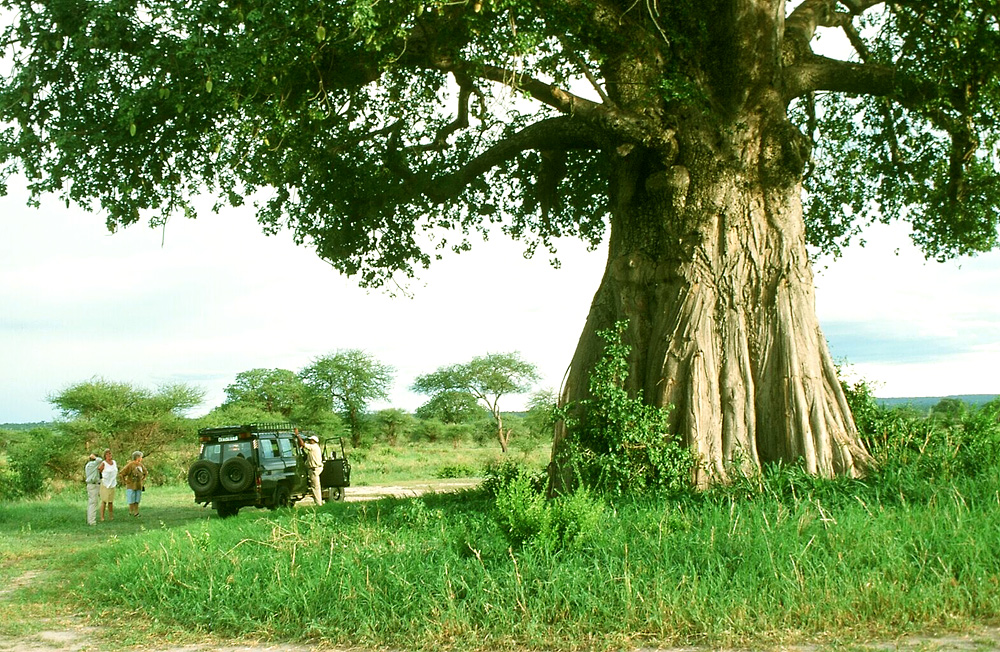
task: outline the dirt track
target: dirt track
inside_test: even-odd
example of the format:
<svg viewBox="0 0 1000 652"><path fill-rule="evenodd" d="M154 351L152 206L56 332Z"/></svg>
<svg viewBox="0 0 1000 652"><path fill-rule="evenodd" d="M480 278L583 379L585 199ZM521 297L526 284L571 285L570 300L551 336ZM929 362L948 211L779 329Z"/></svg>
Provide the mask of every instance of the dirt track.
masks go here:
<svg viewBox="0 0 1000 652"><path fill-rule="evenodd" d="M874 642L849 646L791 645L776 647L772 650L786 652L821 652L825 650L855 650L877 652L889 651L910 652L1000 652L1000 627L993 627L970 633L939 636L906 637L891 641ZM97 629L79 626L71 622L52 621L52 627L35 635L13 640L0 637L0 652L93 652L116 649L112 641L101 640ZM145 652L345 652L342 648L267 643L231 645L214 641L210 641L196 645L175 646L159 645L142 648ZM643 648L634 652L716 652L713 648L693 647L667 649L661 648ZM740 650L728 650L724 652L751 652Z"/></svg>

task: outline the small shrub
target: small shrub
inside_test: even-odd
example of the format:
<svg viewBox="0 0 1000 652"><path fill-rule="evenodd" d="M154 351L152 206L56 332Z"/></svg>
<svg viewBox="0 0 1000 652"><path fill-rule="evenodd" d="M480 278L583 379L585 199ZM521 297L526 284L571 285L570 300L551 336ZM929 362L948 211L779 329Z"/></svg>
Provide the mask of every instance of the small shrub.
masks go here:
<svg viewBox="0 0 1000 652"><path fill-rule="evenodd" d="M461 464L455 464L453 465L447 465L438 469L436 476L438 479L461 478L471 477L475 475L475 471L467 465Z"/></svg>
<svg viewBox="0 0 1000 652"><path fill-rule="evenodd" d="M31 429L25 436L10 444L7 453L7 467L3 474L4 498L8 500L38 496L44 492L49 475L49 465L54 453L52 445L52 431L42 428Z"/></svg>
<svg viewBox="0 0 1000 652"><path fill-rule="evenodd" d="M924 420L905 410L888 408L879 404L874 395L872 386L867 381L862 380L852 385L841 383L861 439L878 464L883 463L891 458L898 458L903 451L915 446L915 430Z"/></svg>
<svg viewBox="0 0 1000 652"><path fill-rule="evenodd" d="M544 489L546 482L546 477L544 472L534 474L522 464L508 458L488 463L483 472L483 481L480 486L487 496L493 498L497 497L507 486L525 476L529 478L532 488L540 492Z"/></svg>
<svg viewBox="0 0 1000 652"><path fill-rule="evenodd" d="M542 490L528 473L520 473L501 488L495 502L498 523L512 546L519 547L534 545L549 551L555 551L580 545L597 532L606 508L583 487L570 494L547 501Z"/></svg>
<svg viewBox="0 0 1000 652"><path fill-rule="evenodd" d="M548 520L552 514L545 508L546 498L532 487L530 477L526 474L519 474L499 488L495 502L499 524L512 545L519 547L548 528Z"/></svg>
<svg viewBox="0 0 1000 652"><path fill-rule="evenodd" d="M2 461L0 461L0 502L14 501L21 497L19 487L20 476L12 470Z"/></svg>

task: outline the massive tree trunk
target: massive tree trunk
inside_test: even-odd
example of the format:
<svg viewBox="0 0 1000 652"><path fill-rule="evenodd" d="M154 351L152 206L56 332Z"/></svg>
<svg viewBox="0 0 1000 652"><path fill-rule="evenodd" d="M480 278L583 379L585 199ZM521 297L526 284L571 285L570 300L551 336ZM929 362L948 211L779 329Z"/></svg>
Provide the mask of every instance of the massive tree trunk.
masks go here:
<svg viewBox="0 0 1000 652"><path fill-rule="evenodd" d="M628 319L625 342L631 346L629 389L656 406L672 406L671 431L692 449L701 461L694 480L701 486L777 461L801 462L810 473L824 476L861 474L870 459L858 436L815 312L812 272L807 254L801 203L802 137L787 123L780 103L763 110L746 111L714 125L702 117L677 125L678 156L669 162L642 148L616 152L610 197L612 216L608 263L560 397L563 403L587 398L589 373L602 353L603 343L596 332ZM560 427L553 446L552 489L564 488L568 470L560 461L568 433Z"/></svg>

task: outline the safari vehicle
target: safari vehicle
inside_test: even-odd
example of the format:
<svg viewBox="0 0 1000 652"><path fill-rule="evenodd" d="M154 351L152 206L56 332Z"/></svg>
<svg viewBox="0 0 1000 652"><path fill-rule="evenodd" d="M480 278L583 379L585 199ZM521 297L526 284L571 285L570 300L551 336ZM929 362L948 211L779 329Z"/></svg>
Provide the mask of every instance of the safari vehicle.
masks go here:
<svg viewBox="0 0 1000 652"><path fill-rule="evenodd" d="M248 506L273 509L290 506L309 494L308 471L304 454L298 445L298 429L291 424L258 423L245 425L204 428L197 431L201 447L198 460L189 467L188 483L195 494L195 503L212 506L223 518L237 514L240 508ZM321 475L321 488L335 500L343 500L343 487L349 485L349 464L341 441L341 458L337 459L335 451L332 456L347 473Z"/></svg>

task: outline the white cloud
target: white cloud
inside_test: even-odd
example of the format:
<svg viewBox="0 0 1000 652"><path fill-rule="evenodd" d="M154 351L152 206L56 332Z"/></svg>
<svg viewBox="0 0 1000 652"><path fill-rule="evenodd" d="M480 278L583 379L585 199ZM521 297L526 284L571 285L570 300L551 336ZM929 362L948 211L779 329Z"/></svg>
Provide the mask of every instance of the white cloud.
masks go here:
<svg viewBox="0 0 1000 652"><path fill-rule="evenodd" d="M865 234L867 247L851 247L843 258L816 273L817 312L835 356L844 356L857 374L878 384L882 396L931 396L974 393L1000 393L1000 377L995 373L1000 357L1000 306L997 302L997 290L1000 286L1000 252L941 263L926 260L906 236L906 227L875 225Z"/></svg>
<svg viewBox="0 0 1000 652"><path fill-rule="evenodd" d="M165 233L137 226L110 237L103 229L100 218L60 208L28 209L17 195L2 200L5 239L0 245L0 365L0 422L47 419L53 415L45 397L70 384L96 376L150 386L170 382L192 382L208 390L205 410L222 401L224 388L238 372L257 367L281 367L297 371L319 355L346 348L363 348L397 370L393 404L411 410L425 400L406 391L416 375L487 352L517 350L541 368L546 386L557 386L573 351L603 269L603 252L587 252L579 242L565 242L563 270L553 270L544 259L523 260L521 245L499 238L437 263L412 286L413 299L365 291L304 249L293 245L288 234L264 237L247 209L168 223Z"/></svg>

